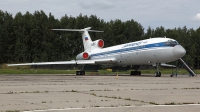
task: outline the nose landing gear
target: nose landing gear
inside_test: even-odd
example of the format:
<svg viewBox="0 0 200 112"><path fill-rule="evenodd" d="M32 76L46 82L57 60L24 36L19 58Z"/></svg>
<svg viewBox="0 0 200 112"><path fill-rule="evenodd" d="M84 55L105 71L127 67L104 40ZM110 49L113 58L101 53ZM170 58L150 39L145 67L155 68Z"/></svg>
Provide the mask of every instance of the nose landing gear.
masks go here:
<svg viewBox="0 0 200 112"><path fill-rule="evenodd" d="M159 70L159 63L156 63L156 71L154 75L156 77L161 77L161 72Z"/></svg>

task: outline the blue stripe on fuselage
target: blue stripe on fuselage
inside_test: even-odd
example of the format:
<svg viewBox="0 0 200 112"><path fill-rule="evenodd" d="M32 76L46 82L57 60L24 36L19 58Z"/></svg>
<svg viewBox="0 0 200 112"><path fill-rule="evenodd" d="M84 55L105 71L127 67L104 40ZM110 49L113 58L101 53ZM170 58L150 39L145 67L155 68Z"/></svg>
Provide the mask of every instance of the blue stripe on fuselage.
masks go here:
<svg viewBox="0 0 200 112"><path fill-rule="evenodd" d="M124 48L110 51L104 52L93 54L90 55L90 57L98 56L109 55L107 54L112 54L112 55L121 53L126 52L135 51L144 49L148 49L153 48L153 49L163 47L174 47L172 45L168 45L163 42L159 43L158 43L143 45L137 46Z"/></svg>

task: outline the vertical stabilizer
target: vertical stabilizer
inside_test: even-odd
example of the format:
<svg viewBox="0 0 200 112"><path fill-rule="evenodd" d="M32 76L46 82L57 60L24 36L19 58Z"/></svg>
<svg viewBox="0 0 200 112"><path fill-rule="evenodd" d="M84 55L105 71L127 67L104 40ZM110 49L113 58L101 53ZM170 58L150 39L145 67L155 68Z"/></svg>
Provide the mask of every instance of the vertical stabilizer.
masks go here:
<svg viewBox="0 0 200 112"><path fill-rule="evenodd" d="M92 41L90 36L88 32L88 30L92 27L88 27L88 28L83 29L82 35L82 39L85 52L86 50L90 50L91 49Z"/></svg>
<svg viewBox="0 0 200 112"><path fill-rule="evenodd" d="M82 38L84 49L84 51L88 51L92 49L92 47L93 41L92 41L90 36L88 32L88 31L93 32L102 32L104 31L91 30L90 31L91 27L86 27L88 28L80 29L50 29L52 30L67 31L78 31L82 33Z"/></svg>

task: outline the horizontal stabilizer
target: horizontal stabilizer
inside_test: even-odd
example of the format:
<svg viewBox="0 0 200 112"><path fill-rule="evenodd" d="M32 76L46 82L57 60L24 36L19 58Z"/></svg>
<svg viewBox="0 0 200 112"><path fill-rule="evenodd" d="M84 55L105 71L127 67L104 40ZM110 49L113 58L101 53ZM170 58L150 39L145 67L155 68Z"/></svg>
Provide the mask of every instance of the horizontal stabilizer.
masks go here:
<svg viewBox="0 0 200 112"><path fill-rule="evenodd" d="M87 30L90 32L104 32L104 31L92 30Z"/></svg>
<svg viewBox="0 0 200 112"><path fill-rule="evenodd" d="M89 30L92 28L90 27L82 29L51 29L51 30L64 31L77 31L84 32L86 30L92 32L102 32L104 31L93 30Z"/></svg>
<svg viewBox="0 0 200 112"><path fill-rule="evenodd" d="M51 30L64 31L83 31L85 30L79 29L51 29Z"/></svg>

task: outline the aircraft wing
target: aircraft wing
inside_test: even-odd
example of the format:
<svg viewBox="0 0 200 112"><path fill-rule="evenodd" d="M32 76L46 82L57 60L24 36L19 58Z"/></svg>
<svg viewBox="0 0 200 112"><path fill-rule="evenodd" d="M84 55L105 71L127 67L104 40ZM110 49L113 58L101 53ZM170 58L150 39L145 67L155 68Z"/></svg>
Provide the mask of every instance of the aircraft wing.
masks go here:
<svg viewBox="0 0 200 112"><path fill-rule="evenodd" d="M76 64L79 65L87 65L85 64L94 65L100 65L111 64L115 64L116 63L116 59L114 58L107 58L105 59L101 59L87 60L76 60Z"/></svg>
<svg viewBox="0 0 200 112"><path fill-rule="evenodd" d="M39 62L33 63L35 62L30 63L26 63L16 64L7 64L7 66L20 66L33 65L48 65L61 64L76 64L76 61L74 60L70 61L64 61L50 62Z"/></svg>
<svg viewBox="0 0 200 112"><path fill-rule="evenodd" d="M7 66L21 66L36 65L63 65L61 64L65 65L63 64L68 65L79 65L94 64L92 65L99 64L113 64L117 61L113 58L108 58L110 59L103 59L89 60L78 60L64 61L50 62L39 62L33 63L35 62L31 63L27 63L15 64L7 64Z"/></svg>

